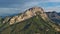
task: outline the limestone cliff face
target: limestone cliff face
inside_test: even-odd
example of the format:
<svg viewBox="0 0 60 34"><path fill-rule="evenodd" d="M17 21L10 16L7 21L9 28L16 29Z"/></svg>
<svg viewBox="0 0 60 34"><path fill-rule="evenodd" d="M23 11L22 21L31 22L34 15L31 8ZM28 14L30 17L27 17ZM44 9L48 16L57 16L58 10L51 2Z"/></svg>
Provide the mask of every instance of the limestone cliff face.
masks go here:
<svg viewBox="0 0 60 34"><path fill-rule="evenodd" d="M25 20L37 15L36 13L39 13L41 17L45 20L47 17L47 16L44 12L44 10L40 7L33 7L27 10L23 13L20 15L15 16L10 19L9 23L12 24L23 21L24 20Z"/></svg>

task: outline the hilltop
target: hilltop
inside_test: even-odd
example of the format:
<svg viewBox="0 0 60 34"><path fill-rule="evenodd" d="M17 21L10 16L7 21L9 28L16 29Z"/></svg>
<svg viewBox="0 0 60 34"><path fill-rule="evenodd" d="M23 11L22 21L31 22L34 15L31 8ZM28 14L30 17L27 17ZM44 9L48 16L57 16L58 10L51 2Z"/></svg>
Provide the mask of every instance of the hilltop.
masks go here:
<svg viewBox="0 0 60 34"><path fill-rule="evenodd" d="M7 15L7 17L3 19L1 17L0 23L1 21L0 30L0 34L58 34L56 33L60 34L60 30L59 26L54 23L54 22L50 20L46 13L43 11L45 10L40 7L33 7L28 9L23 13L21 13L17 15L12 17L8 17Z"/></svg>

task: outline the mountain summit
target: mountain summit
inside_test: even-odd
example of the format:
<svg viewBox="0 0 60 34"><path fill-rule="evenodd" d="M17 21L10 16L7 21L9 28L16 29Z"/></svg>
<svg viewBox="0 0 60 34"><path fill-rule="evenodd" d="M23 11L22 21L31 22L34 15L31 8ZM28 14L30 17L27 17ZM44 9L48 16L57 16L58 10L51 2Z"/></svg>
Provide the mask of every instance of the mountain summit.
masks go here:
<svg viewBox="0 0 60 34"><path fill-rule="evenodd" d="M12 17L8 17L8 16L4 19L0 19L0 23L1 21L0 26L0 34L58 34L56 33L60 34L60 26L56 25L53 21L50 20L44 11L41 7L33 7L27 10L23 13L21 13L17 15Z"/></svg>
<svg viewBox="0 0 60 34"><path fill-rule="evenodd" d="M44 10L40 7L33 7L27 10L23 13L19 15L15 16L10 19L9 23L12 24L23 21L24 20L28 19L34 16L36 16L36 13L40 14L43 19L45 20L47 17L47 16L44 12ZM6 21L3 21L4 24ZM9 18L6 19L9 20Z"/></svg>

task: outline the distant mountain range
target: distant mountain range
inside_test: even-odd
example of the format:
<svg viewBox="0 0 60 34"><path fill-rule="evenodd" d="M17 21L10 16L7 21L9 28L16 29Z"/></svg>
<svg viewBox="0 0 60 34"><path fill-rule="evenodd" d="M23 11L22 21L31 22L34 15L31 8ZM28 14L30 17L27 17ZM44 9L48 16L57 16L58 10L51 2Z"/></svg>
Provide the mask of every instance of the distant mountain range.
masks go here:
<svg viewBox="0 0 60 34"><path fill-rule="evenodd" d="M60 25L60 13L55 12L57 11L54 11L50 12L46 12L46 13L51 20L55 22L55 23Z"/></svg>
<svg viewBox="0 0 60 34"><path fill-rule="evenodd" d="M60 18L58 15L55 15L55 12L45 12L43 11L45 10L40 7L34 7L27 9L25 12L17 14L18 15L12 16L7 16L4 18L0 17L0 34L60 34L60 26L56 24L54 20L51 19L55 18L59 18L58 19ZM53 15L52 16L52 14L53 14ZM58 17L56 17L56 16L57 16Z"/></svg>

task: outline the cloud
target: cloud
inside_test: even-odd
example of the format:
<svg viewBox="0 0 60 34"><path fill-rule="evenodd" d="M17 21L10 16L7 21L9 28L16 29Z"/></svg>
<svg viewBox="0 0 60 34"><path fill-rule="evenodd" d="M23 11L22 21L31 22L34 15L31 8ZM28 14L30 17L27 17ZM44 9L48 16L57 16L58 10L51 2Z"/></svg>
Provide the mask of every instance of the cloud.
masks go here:
<svg viewBox="0 0 60 34"><path fill-rule="evenodd" d="M40 2L60 2L60 0L43 0Z"/></svg>
<svg viewBox="0 0 60 34"><path fill-rule="evenodd" d="M19 12L22 12L34 6L39 6L45 8L46 9L46 11L52 11L52 10L55 10L55 11L60 11L60 8L59 7L56 7L56 6L60 6L60 0L0 0L0 16L1 14L14 14L14 13L19 13ZM55 6L55 7L54 7Z"/></svg>
<svg viewBox="0 0 60 34"><path fill-rule="evenodd" d="M52 7L49 7L45 8L45 11L49 12L47 11L53 11L60 12L60 6L56 6Z"/></svg>
<svg viewBox="0 0 60 34"><path fill-rule="evenodd" d="M40 3L35 1L34 2L32 1L26 1L22 4L21 3L17 3L13 4L15 3L11 4L7 4L9 5L5 4L8 6L3 5L2 8L0 5L0 15L4 15L7 14L5 15L12 14L19 13L24 11L29 8L38 4ZM4 7L3 8L3 6L4 6Z"/></svg>
<svg viewBox="0 0 60 34"><path fill-rule="evenodd" d="M60 0L48 0L48 2L60 2Z"/></svg>
<svg viewBox="0 0 60 34"><path fill-rule="evenodd" d="M60 11L60 2L43 2L43 3L39 1L33 1L35 2L32 1L30 2L28 2L24 3L23 8L22 6L22 10L25 10L34 6L38 6L44 8L44 10L49 11L53 11L54 10L58 12Z"/></svg>
<svg viewBox="0 0 60 34"><path fill-rule="evenodd" d="M20 8L0 8L0 16L1 16L9 15L10 13L10 15L19 13L20 12Z"/></svg>
<svg viewBox="0 0 60 34"><path fill-rule="evenodd" d="M38 6L39 4L39 2L34 1L36 2L31 1L33 2L28 2L24 3L23 7L21 8L26 9L33 7L34 6Z"/></svg>

